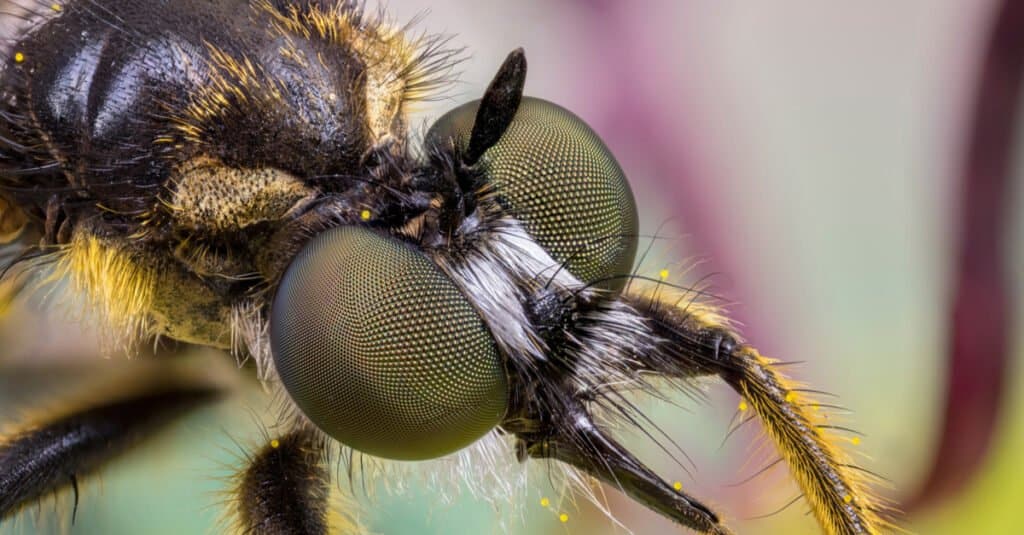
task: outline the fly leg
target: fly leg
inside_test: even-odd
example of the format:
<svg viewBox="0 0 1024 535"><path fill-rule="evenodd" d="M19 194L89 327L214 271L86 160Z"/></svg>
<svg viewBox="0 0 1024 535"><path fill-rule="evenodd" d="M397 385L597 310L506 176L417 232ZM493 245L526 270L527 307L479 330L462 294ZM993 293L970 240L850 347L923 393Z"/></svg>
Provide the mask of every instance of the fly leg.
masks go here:
<svg viewBox="0 0 1024 535"><path fill-rule="evenodd" d="M79 480L179 416L217 398L219 391L210 385L155 383L140 391L112 400L80 406L57 417L43 418L22 425L19 430L6 437L0 437L0 521L48 494L71 486L75 492L75 508L72 519L77 511L77 484Z"/></svg>
<svg viewBox="0 0 1024 535"><path fill-rule="evenodd" d="M650 374L638 356L657 349L661 339L650 332L645 320L627 305L583 292L562 292L541 289L525 301L527 312L546 351L544 359L510 358L510 406L501 428L516 437L517 456L521 462L529 458L557 460L624 493L652 510L700 533L712 535L726 535L731 533L717 513L681 489L662 479L613 437L611 430L630 426L643 432L647 419L624 394L637 389L653 392L654 388L644 377ZM676 376L686 377L713 372L679 366Z"/></svg>
<svg viewBox="0 0 1024 535"><path fill-rule="evenodd" d="M716 373L739 394L758 417L788 465L819 523L830 534L876 534L891 527L880 515L885 509L868 490L869 473L854 466L829 432L829 427L811 410L815 403L806 392L781 374L770 359L763 357L752 347L744 343L726 321L711 308L693 302L682 307L653 296L628 295L623 299L643 315L656 335L664 341L652 350L637 357L644 370L672 377L687 377L697 374Z"/></svg>
<svg viewBox="0 0 1024 535"><path fill-rule="evenodd" d="M315 431L300 428L270 440L248 456L248 463L238 475L235 490L235 518L239 532L263 535L320 535L340 527L329 523L329 498L330 494L327 446L323 437ZM351 527L336 529L343 532L352 531Z"/></svg>

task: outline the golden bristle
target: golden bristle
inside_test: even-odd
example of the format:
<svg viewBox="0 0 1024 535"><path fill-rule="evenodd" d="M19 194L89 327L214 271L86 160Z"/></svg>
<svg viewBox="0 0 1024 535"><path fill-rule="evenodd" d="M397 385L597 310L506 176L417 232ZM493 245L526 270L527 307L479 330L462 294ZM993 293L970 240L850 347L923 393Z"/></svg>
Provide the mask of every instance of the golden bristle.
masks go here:
<svg viewBox="0 0 1024 535"><path fill-rule="evenodd" d="M114 349L130 350L136 342L152 332L152 320L149 313L153 305L157 275L156 270L139 262L131 254L119 247L110 244L85 229L78 229L74 234L71 241L63 250L59 257L54 270L44 283L52 283L66 278L70 282L72 289L85 298L92 315L114 339L110 341Z"/></svg>

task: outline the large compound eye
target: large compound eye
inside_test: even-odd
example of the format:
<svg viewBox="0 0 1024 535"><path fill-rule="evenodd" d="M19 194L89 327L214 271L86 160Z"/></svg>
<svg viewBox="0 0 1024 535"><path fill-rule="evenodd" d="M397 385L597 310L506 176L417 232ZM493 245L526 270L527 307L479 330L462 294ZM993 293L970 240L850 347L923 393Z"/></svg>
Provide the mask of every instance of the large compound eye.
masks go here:
<svg viewBox="0 0 1024 535"><path fill-rule="evenodd" d="M295 258L283 278L274 301L271 322L272 347L278 376L297 405L314 424L338 441L360 451L386 458L414 460L438 457L468 445L496 426L506 412L508 383L503 364L489 330L459 289L426 257L403 242L360 227L338 227L315 236Z"/></svg>
<svg viewBox="0 0 1024 535"><path fill-rule="evenodd" d="M521 220L534 238L557 261L565 263L569 272L585 282L630 274L636 251L638 226L635 201L622 169L599 137L581 119L558 105L536 98L523 97L515 116L498 141L484 152L478 163L488 184L496 189L514 216ZM466 150L481 101L474 101L454 109L439 119L427 134L427 144L444 145L453 141L457 150ZM616 278L603 286L614 289L621 288L625 278Z"/></svg>

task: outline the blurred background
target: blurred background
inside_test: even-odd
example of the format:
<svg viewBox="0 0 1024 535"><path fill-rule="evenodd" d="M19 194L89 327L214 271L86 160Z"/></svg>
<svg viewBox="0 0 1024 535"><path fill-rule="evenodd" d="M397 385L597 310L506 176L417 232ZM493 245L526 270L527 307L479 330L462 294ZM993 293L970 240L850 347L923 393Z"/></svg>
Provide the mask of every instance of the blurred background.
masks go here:
<svg viewBox="0 0 1024 535"><path fill-rule="evenodd" d="M1013 141L1024 119L1016 109L1018 71L992 75L1003 101L979 91L999 13L1008 18L1012 0L868 0L860 2L689 0L519 0L390 0L387 10L401 22L428 11L417 29L448 34L469 54L445 100L421 104L415 112L418 125L481 93L507 52L523 45L531 66L526 92L563 104L589 122L616 154L634 185L646 234L658 229L678 238L659 245L641 270L679 272L696 263L683 281L706 280L728 303L748 339L768 355L804 363L786 370L813 387L833 394L853 413L845 421L863 436L846 444L861 464L892 482L882 492L908 512L898 523L917 534L1018 534L1020 500L1024 499L1024 370L1024 313L1024 215L1024 141ZM267 413L270 401L243 380L242 395L184 420L84 484L73 533L217 533L224 483L241 454L238 444L259 443L258 415ZM698 467L688 475L641 438L627 442L662 475L715 507L739 534L818 533L803 501L784 508L798 493L781 466L744 483L772 456L751 448L759 431L748 425L723 443L739 399L720 384L709 382L709 402L647 403L652 417L683 447ZM423 483L400 495L379 494L360 516L375 533L670 533L681 529L608 489L607 500L621 527L586 502L573 504L550 487L541 466L511 514L464 493L454 497ZM0 423L16 420L22 406L59 397L70 386L126 367L123 357L101 358L92 332L74 323L54 298L39 297L17 303L0 325ZM68 497L49 500L1 527L0 534L66 529ZM975 158L967 149L989 123L1010 125L976 144ZM980 127L975 120L978 102L991 104ZM232 359L205 354L231 374ZM1024 23L1005 33L1024 41Z"/></svg>

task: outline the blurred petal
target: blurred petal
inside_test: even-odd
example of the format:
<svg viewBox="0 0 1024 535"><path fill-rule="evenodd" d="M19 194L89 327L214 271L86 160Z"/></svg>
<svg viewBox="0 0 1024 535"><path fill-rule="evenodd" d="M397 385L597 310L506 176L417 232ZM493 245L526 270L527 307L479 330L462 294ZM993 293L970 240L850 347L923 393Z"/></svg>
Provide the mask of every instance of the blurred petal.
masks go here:
<svg viewBox="0 0 1024 535"><path fill-rule="evenodd" d="M1003 398L1010 346L1011 305L1010 301L1008 229L1011 214L1012 162L1022 76L1024 72L1024 4L1018 0L1004 0L998 8L982 64L975 97L974 114L962 176L958 255L954 275L954 293L948 330L950 337L944 416L936 455L931 470L918 494L905 505L909 509L932 504L961 490L975 475L989 449Z"/></svg>

